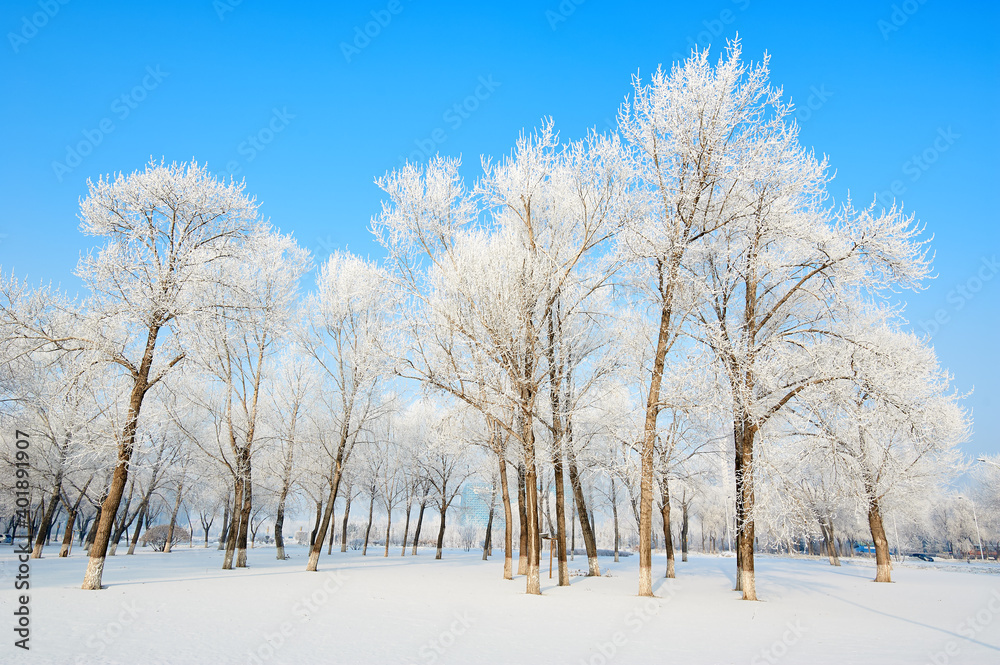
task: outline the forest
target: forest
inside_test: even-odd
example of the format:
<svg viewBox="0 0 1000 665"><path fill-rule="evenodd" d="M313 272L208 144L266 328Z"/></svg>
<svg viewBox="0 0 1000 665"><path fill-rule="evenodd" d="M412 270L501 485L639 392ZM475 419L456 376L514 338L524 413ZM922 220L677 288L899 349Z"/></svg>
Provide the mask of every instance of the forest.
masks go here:
<svg viewBox="0 0 1000 665"><path fill-rule="evenodd" d="M5 535L30 533L34 556L88 557L82 589L99 590L114 573L106 564L147 544L166 555L178 547L218 547L224 570L246 567L248 548L269 547L284 561L289 540L308 546L307 571L337 566L335 550L361 549L366 556L448 555L448 547L503 554L503 579L522 578L526 594L540 594L550 555L559 586L569 585L575 557L587 558L586 575L601 576L600 556L637 556L637 595L653 596L655 578L682 576L689 552L732 552L736 587L744 600L758 600L754 557L761 554L875 557L874 582L891 582L894 565L913 553L995 559L1000 545L1000 458L969 459L960 448L972 436L972 415L925 335L915 333L905 317L905 298L934 279L932 241L914 213L884 202L833 201L827 189L835 168L801 143L793 107L770 78L767 57L748 63L735 41L716 60L697 48L685 61L634 79L613 129L567 140L550 117L522 133L507 155L483 158L473 178L459 159L439 156L401 166L375 179L383 198L368 227L384 252L372 259L341 250L317 257L268 218L242 181L215 176L204 163L150 161L143 169L90 180L80 202L79 231L94 241L76 267L79 295L15 275L7 265L0 276L0 456L0 515ZM16 504L17 490L30 490L30 506ZM666 553L666 569L653 565L653 551Z"/></svg>

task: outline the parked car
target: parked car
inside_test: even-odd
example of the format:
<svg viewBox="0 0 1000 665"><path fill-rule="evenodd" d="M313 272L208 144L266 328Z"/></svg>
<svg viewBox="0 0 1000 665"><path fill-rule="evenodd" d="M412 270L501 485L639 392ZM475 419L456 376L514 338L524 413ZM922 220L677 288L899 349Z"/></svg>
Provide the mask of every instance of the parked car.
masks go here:
<svg viewBox="0 0 1000 665"><path fill-rule="evenodd" d="M914 557L928 562L933 562L934 558L930 555L922 553L912 553L908 556Z"/></svg>

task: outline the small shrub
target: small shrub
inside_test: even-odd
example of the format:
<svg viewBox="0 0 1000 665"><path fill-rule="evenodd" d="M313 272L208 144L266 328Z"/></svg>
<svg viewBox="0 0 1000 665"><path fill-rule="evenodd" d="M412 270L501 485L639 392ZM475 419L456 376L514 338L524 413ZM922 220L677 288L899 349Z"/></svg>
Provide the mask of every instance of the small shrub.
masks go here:
<svg viewBox="0 0 1000 665"><path fill-rule="evenodd" d="M157 525L147 530L141 537L141 541L143 545L149 545L155 551L162 552L166 544L168 529L168 525ZM175 525L172 541L172 546L182 542L186 542L190 541L190 535L187 530Z"/></svg>

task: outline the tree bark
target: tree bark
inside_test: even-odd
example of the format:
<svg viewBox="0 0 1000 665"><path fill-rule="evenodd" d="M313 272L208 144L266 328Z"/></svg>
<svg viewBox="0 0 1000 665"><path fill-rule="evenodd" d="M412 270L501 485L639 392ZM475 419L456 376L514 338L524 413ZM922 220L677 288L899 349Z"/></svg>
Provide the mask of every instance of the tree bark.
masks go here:
<svg viewBox="0 0 1000 665"><path fill-rule="evenodd" d="M877 570L874 582L891 583L891 563L887 538L884 530L882 517L878 498L872 498L869 503L868 519L875 550Z"/></svg>
<svg viewBox="0 0 1000 665"><path fill-rule="evenodd" d="M148 513L149 507L149 500L144 498L139 510L138 518L135 523L135 529L132 536L127 553L127 555L134 555L135 548L141 532L143 531L144 521Z"/></svg>
<svg viewBox="0 0 1000 665"><path fill-rule="evenodd" d="M88 565L82 586L83 590L100 590L102 586L102 578L108 543L112 528L128 478L128 470L134 449L138 420L145 395L150 386L149 381L149 373L152 365L156 341L160 327L160 323L154 323L149 326L144 354L134 377L126 419L119 441L117 458L107 496L102 505L102 509L93 544L90 548Z"/></svg>
<svg viewBox="0 0 1000 665"><path fill-rule="evenodd" d="M233 506L226 535L226 541L224 559L222 568L230 571L233 567L233 563L236 547L237 533L239 525L241 512L240 508L243 503L243 483L238 473L234 481L234 495Z"/></svg>
<svg viewBox="0 0 1000 665"><path fill-rule="evenodd" d="M331 526L336 500L343 474L344 465L347 461L348 452L347 445L350 433L349 427L350 419L346 417L340 432L340 440L337 453L334 462L333 478L325 512L321 521L316 540L312 542L306 570L314 572L318 570L318 563L327 530Z"/></svg>
<svg viewBox="0 0 1000 665"><path fill-rule="evenodd" d="M62 544L59 554L60 558L68 557L71 550L73 530L77 515L77 510L75 507L68 510L66 525L64 529Z"/></svg>
<svg viewBox="0 0 1000 665"><path fill-rule="evenodd" d="M685 500L682 504L682 517L681 538L682 562L688 562L688 545L689 523L689 502Z"/></svg>
<svg viewBox="0 0 1000 665"><path fill-rule="evenodd" d="M173 538L177 515L182 499L183 484L179 484L177 488L177 495L175 501L168 528L167 537L164 547L163 553L170 553L172 548L172 540Z"/></svg>
<svg viewBox="0 0 1000 665"><path fill-rule="evenodd" d="M416 525L411 555L417 555L418 549L419 539L422 527L422 523L426 506L426 497L421 502L418 514L418 519Z"/></svg>
<svg viewBox="0 0 1000 665"><path fill-rule="evenodd" d="M405 556L408 543L409 526L410 522L412 506L412 496L408 496L405 510L406 514L402 544L401 552L401 556Z"/></svg>
<svg viewBox="0 0 1000 665"><path fill-rule="evenodd" d="M485 536L484 541L482 561L488 560L488 556L492 554L492 533L495 508L496 489L496 484L493 484L491 491L491 499Z"/></svg>
<svg viewBox="0 0 1000 665"><path fill-rule="evenodd" d="M348 521L351 504L351 493L349 490L346 494L346 505L342 523L341 546L341 552L347 552L348 543L347 542L347 535Z"/></svg>
<svg viewBox="0 0 1000 665"><path fill-rule="evenodd" d="M509 492L507 474L507 466L506 461L503 455L498 455L499 458L501 493L503 503L505 520L504 537L504 579L512 580L513 576L512 571L512 531L513 527L512 520L512 510Z"/></svg>
<svg viewBox="0 0 1000 665"><path fill-rule="evenodd" d="M391 510L387 510L387 525L385 539L384 557L388 558L389 554L390 541L391 527Z"/></svg>
<svg viewBox="0 0 1000 665"><path fill-rule="evenodd" d="M375 489L373 486L370 493L371 495L370 501L368 521L365 533L364 543L362 552L362 556L366 556L367 549L369 542L369 538L373 520L373 509L375 498Z"/></svg>
<svg viewBox="0 0 1000 665"><path fill-rule="evenodd" d="M660 479L661 501L661 516L664 534L664 546L666 554L666 568L665 577L671 579L675 578L675 559L672 539L670 513L670 499L669 492L668 481L665 471Z"/></svg>
<svg viewBox="0 0 1000 665"><path fill-rule="evenodd" d="M62 471L60 470L56 477L56 481L36 535L34 546L30 558L35 559L41 558L42 552L53 517L60 498L62 479Z"/></svg>
<svg viewBox="0 0 1000 665"><path fill-rule="evenodd" d="M439 508L440 516L439 529L437 539L437 545L435 559L442 559L443 542L445 533L447 504L444 503L444 499L442 498Z"/></svg>
<svg viewBox="0 0 1000 665"><path fill-rule="evenodd" d="M589 571L588 576L601 576L598 559L596 539L590 520L590 516L576 462L576 457L571 445L566 447L567 458L570 481L575 500L577 513L587 554ZM617 542L616 544L616 556L617 554Z"/></svg>
<svg viewBox="0 0 1000 665"><path fill-rule="evenodd" d="M754 472L753 445L756 429L750 420L749 414L744 414L740 427L740 469L737 478L737 537L739 581L744 600L757 600L755 588L755 568L754 561L755 527L753 517L753 511L755 500L753 470Z"/></svg>
<svg viewBox="0 0 1000 665"><path fill-rule="evenodd" d="M517 478L518 482L519 537L519 550L518 575L526 575L528 567L527 523L527 516L525 482L524 468L522 463L518 468Z"/></svg>

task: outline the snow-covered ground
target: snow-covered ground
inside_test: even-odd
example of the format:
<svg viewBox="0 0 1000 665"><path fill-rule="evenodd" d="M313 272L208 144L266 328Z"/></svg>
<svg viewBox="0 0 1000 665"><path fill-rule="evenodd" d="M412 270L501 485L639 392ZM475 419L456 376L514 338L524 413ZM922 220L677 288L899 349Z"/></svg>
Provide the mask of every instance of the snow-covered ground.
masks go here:
<svg viewBox="0 0 1000 665"><path fill-rule="evenodd" d="M79 590L86 561L82 555L31 562L31 652L12 647L13 562L10 547L0 547L4 644L0 648L1 663L126 663L131 664L246 663L515 663L519 664L696 663L1000 663L1000 577L911 565L897 566L892 585L873 584L871 566L855 561L835 569L819 559L758 558L758 602L744 602L732 591L734 559L696 555L678 566L678 579L657 581L658 600L635 597L637 557L601 560L605 578L573 577L570 588L558 588L546 576L541 597L525 596L523 579L501 580L502 557L484 563L476 552L448 551L436 562L430 549L415 557L360 556L358 551L321 558L321 573L305 573L306 550L292 546L289 561L275 561L273 548L251 550L248 570L222 571L220 551L180 547L170 554L147 552L109 558L104 577L107 589L98 593ZM586 559L577 556L570 569L585 571Z"/></svg>

